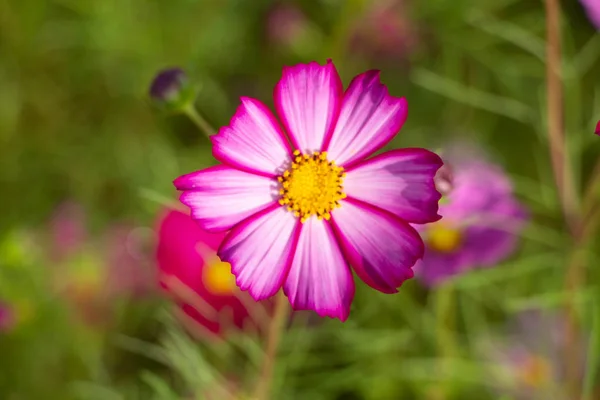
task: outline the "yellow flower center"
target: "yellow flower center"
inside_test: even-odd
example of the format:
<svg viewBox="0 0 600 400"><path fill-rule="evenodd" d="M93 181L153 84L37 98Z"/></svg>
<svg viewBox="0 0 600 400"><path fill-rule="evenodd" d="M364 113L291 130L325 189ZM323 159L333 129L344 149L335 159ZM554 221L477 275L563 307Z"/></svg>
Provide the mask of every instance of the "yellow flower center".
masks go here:
<svg viewBox="0 0 600 400"><path fill-rule="evenodd" d="M215 257L215 261L207 264L203 271L203 282L205 287L212 293L218 295L227 295L231 294L236 286L235 277L231 272L231 264L222 261L217 257Z"/></svg>
<svg viewBox="0 0 600 400"><path fill-rule="evenodd" d="M427 231L427 244L432 250L443 253L450 253L458 249L462 243L463 237L461 230L449 224L441 222L431 224Z"/></svg>
<svg viewBox="0 0 600 400"><path fill-rule="evenodd" d="M521 369L521 380L527 385L533 387L539 387L546 383L550 379L551 369L549 363L544 358L532 355L527 358Z"/></svg>
<svg viewBox="0 0 600 400"><path fill-rule="evenodd" d="M311 215L315 215L319 218L329 220L333 209L340 206L339 200L347 197L343 191L342 182L345 175L342 167L336 166L333 161L327 161L327 152L315 152L311 155L302 154L297 150L293 153L294 159L289 169L277 178L281 185L280 193L282 197L278 202L296 215L303 224Z"/></svg>

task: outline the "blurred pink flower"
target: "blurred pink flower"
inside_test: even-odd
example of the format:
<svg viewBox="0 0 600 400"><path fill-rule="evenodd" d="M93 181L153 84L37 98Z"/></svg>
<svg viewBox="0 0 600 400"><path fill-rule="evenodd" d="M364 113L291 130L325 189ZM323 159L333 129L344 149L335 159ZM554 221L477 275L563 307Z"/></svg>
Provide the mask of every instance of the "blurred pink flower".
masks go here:
<svg viewBox="0 0 600 400"><path fill-rule="evenodd" d="M86 215L82 206L74 202L65 202L58 206L50 220L50 230L51 240L50 257L55 262L61 262L79 252L88 238L86 226Z"/></svg>
<svg viewBox="0 0 600 400"><path fill-rule="evenodd" d="M107 279L106 288L107 292L117 296L141 297L150 294L155 291L156 271L152 266L151 247L154 243L153 233L150 228L134 227L134 225L121 223L111 226L105 234Z"/></svg>
<svg viewBox="0 0 600 400"><path fill-rule="evenodd" d="M351 41L352 53L365 54L376 57L403 59L417 47L419 42L416 25L408 16L408 0L386 0L375 2L367 11L363 18L357 22Z"/></svg>
<svg viewBox="0 0 600 400"><path fill-rule="evenodd" d="M76 316L85 322L94 325L107 322L110 317L113 304L117 299L125 297L137 297L147 294L155 288L155 270L152 266L151 250L144 247L144 241L149 242L151 238L139 235L143 232L149 233L150 228L137 228L130 224L118 223L111 225L101 236L99 240L89 236L85 221L85 212L81 206L72 202L67 202L59 206L50 221L50 242L49 256L53 261L60 264L60 268L53 268L54 284L57 291L73 308Z"/></svg>
<svg viewBox="0 0 600 400"><path fill-rule="evenodd" d="M303 34L306 27L306 17L300 9L292 4L281 3L275 5L269 12L267 18L267 33L269 40L273 43L284 46L292 46Z"/></svg>
<svg viewBox="0 0 600 400"><path fill-rule="evenodd" d="M499 167L488 163L471 154L470 158L456 157L452 155L444 157L445 165L438 173L435 180L439 191L444 192L445 196L440 203L441 220L432 224L415 226L423 236L426 246L425 256L415 267L415 274L427 285L436 285L453 276L458 275L474 268L492 266L506 258L514 251L518 243L518 234L523 227L527 216L525 209L514 197L510 180Z"/></svg>
<svg viewBox="0 0 600 400"><path fill-rule="evenodd" d="M600 30L600 0L580 0L587 12L589 18L596 28Z"/></svg>
<svg viewBox="0 0 600 400"><path fill-rule="evenodd" d="M172 293L185 313L211 332L217 334L223 334L228 323L242 330L250 315L246 306L254 301L245 293L241 293L237 287L229 264L221 261L217 255L217 250L225 235L224 233L212 234L202 230L190 216L175 210L167 210L159 217L158 242L156 252L161 286ZM192 293L184 293L185 289L190 289Z"/></svg>
<svg viewBox="0 0 600 400"><path fill-rule="evenodd" d="M528 310L519 314L509 328L508 337L503 339L494 338L481 346L481 350L494 367L491 372L495 389L504 394L510 394L517 400L548 399L569 399L565 392L565 365L564 360L566 341L566 321L561 315L545 312L541 310ZM586 351L585 338L577 337L580 353L572 355L579 366L582 379L585 365Z"/></svg>
<svg viewBox="0 0 600 400"><path fill-rule="evenodd" d="M600 121L598 121L598 122L595 129L595 133L596 135L600 135Z"/></svg>

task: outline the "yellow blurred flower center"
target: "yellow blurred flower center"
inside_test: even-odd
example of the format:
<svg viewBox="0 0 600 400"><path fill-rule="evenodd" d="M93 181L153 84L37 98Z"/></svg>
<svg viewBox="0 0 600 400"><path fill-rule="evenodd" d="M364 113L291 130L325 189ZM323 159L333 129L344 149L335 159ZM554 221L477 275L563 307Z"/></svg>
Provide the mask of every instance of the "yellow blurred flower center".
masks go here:
<svg viewBox="0 0 600 400"><path fill-rule="evenodd" d="M437 222L428 227L427 234L427 244L432 250L443 253L450 253L458 249L462 243L463 239L463 235L460 229L447 223Z"/></svg>
<svg viewBox="0 0 600 400"><path fill-rule="evenodd" d="M203 282L205 287L212 293L218 295L226 295L231 294L236 286L235 277L231 272L231 264L222 261L217 257L215 262L210 263L206 265L203 271Z"/></svg>
<svg viewBox="0 0 600 400"><path fill-rule="evenodd" d="M546 383L550 379L551 369L550 365L544 358L536 356L529 356L521 368L521 380L527 385L533 387L539 387Z"/></svg>
<svg viewBox="0 0 600 400"><path fill-rule="evenodd" d="M347 197L343 191L342 182L345 175L343 167L336 166L333 161L327 161L327 152L315 152L311 155L302 154L297 150L293 152L294 158L290 168L277 178L281 185L280 193L282 196L278 203L284 206L304 223L311 215L315 215L319 218L329 220L331 216L330 212L335 208L340 206L339 200Z"/></svg>

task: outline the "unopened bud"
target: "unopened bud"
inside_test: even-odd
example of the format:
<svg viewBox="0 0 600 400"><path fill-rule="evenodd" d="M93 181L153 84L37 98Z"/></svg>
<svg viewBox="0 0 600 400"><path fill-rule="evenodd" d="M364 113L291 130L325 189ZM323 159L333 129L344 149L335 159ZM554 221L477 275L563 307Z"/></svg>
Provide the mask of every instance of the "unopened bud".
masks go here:
<svg viewBox="0 0 600 400"><path fill-rule="evenodd" d="M179 68L170 68L160 71L153 81L150 88L149 94L151 98L157 105L165 107L172 110L180 110L187 106L190 102L194 100L195 93L188 80L187 76L183 70Z"/></svg>

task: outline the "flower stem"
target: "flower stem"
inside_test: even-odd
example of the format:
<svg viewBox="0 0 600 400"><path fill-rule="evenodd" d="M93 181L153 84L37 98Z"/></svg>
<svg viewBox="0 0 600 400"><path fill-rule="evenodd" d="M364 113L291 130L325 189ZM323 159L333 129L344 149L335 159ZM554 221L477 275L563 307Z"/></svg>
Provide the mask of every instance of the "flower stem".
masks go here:
<svg viewBox="0 0 600 400"><path fill-rule="evenodd" d="M435 400L443 400L451 396L451 390L449 376L451 367L449 363L450 359L458 356L457 344L455 334L455 320L456 316L454 312L456 306L455 301L456 294L453 284L444 284L438 288L435 294L435 305L437 341L439 360L439 373L443 381L438 383L432 395Z"/></svg>
<svg viewBox="0 0 600 400"><path fill-rule="evenodd" d="M188 116L193 123L209 138L215 131L210 125L200 114L196 109L193 103L191 103L182 110L184 114Z"/></svg>
<svg viewBox="0 0 600 400"><path fill-rule="evenodd" d="M276 295L274 315L269 324L265 358L264 358L259 379L252 400L265 400L269 399L270 390L273 377L273 372L278 348L289 310L287 303L287 297L281 292Z"/></svg>
<svg viewBox="0 0 600 400"><path fill-rule="evenodd" d="M561 53L560 30L560 11L559 0L545 0L546 16L546 79L547 101L547 119L550 153L555 181L564 217L572 233L577 229L576 216L576 200L574 184L567 159L564 130L563 125L564 118L563 113L563 91L561 79Z"/></svg>
<svg viewBox="0 0 600 400"><path fill-rule="evenodd" d="M568 294L565 307L567 317L564 353L563 357L566 368L567 388L570 398L578 398L581 391L579 384L581 373L579 344L581 339L579 330L575 300L578 288L585 284L586 249L590 238L597 229L600 218L600 213L590 214L593 192L597 189L600 176L600 167L596 168L592 178L591 186L584 197L583 206L577 211L574 186L571 171L567 170L568 164L566 157L563 124L562 84L560 76L561 59L560 36L560 9L559 0L545 0L546 18L546 69L547 102L547 111L550 151L555 179L565 219L570 229L573 241L573 245L566 270L566 290Z"/></svg>

